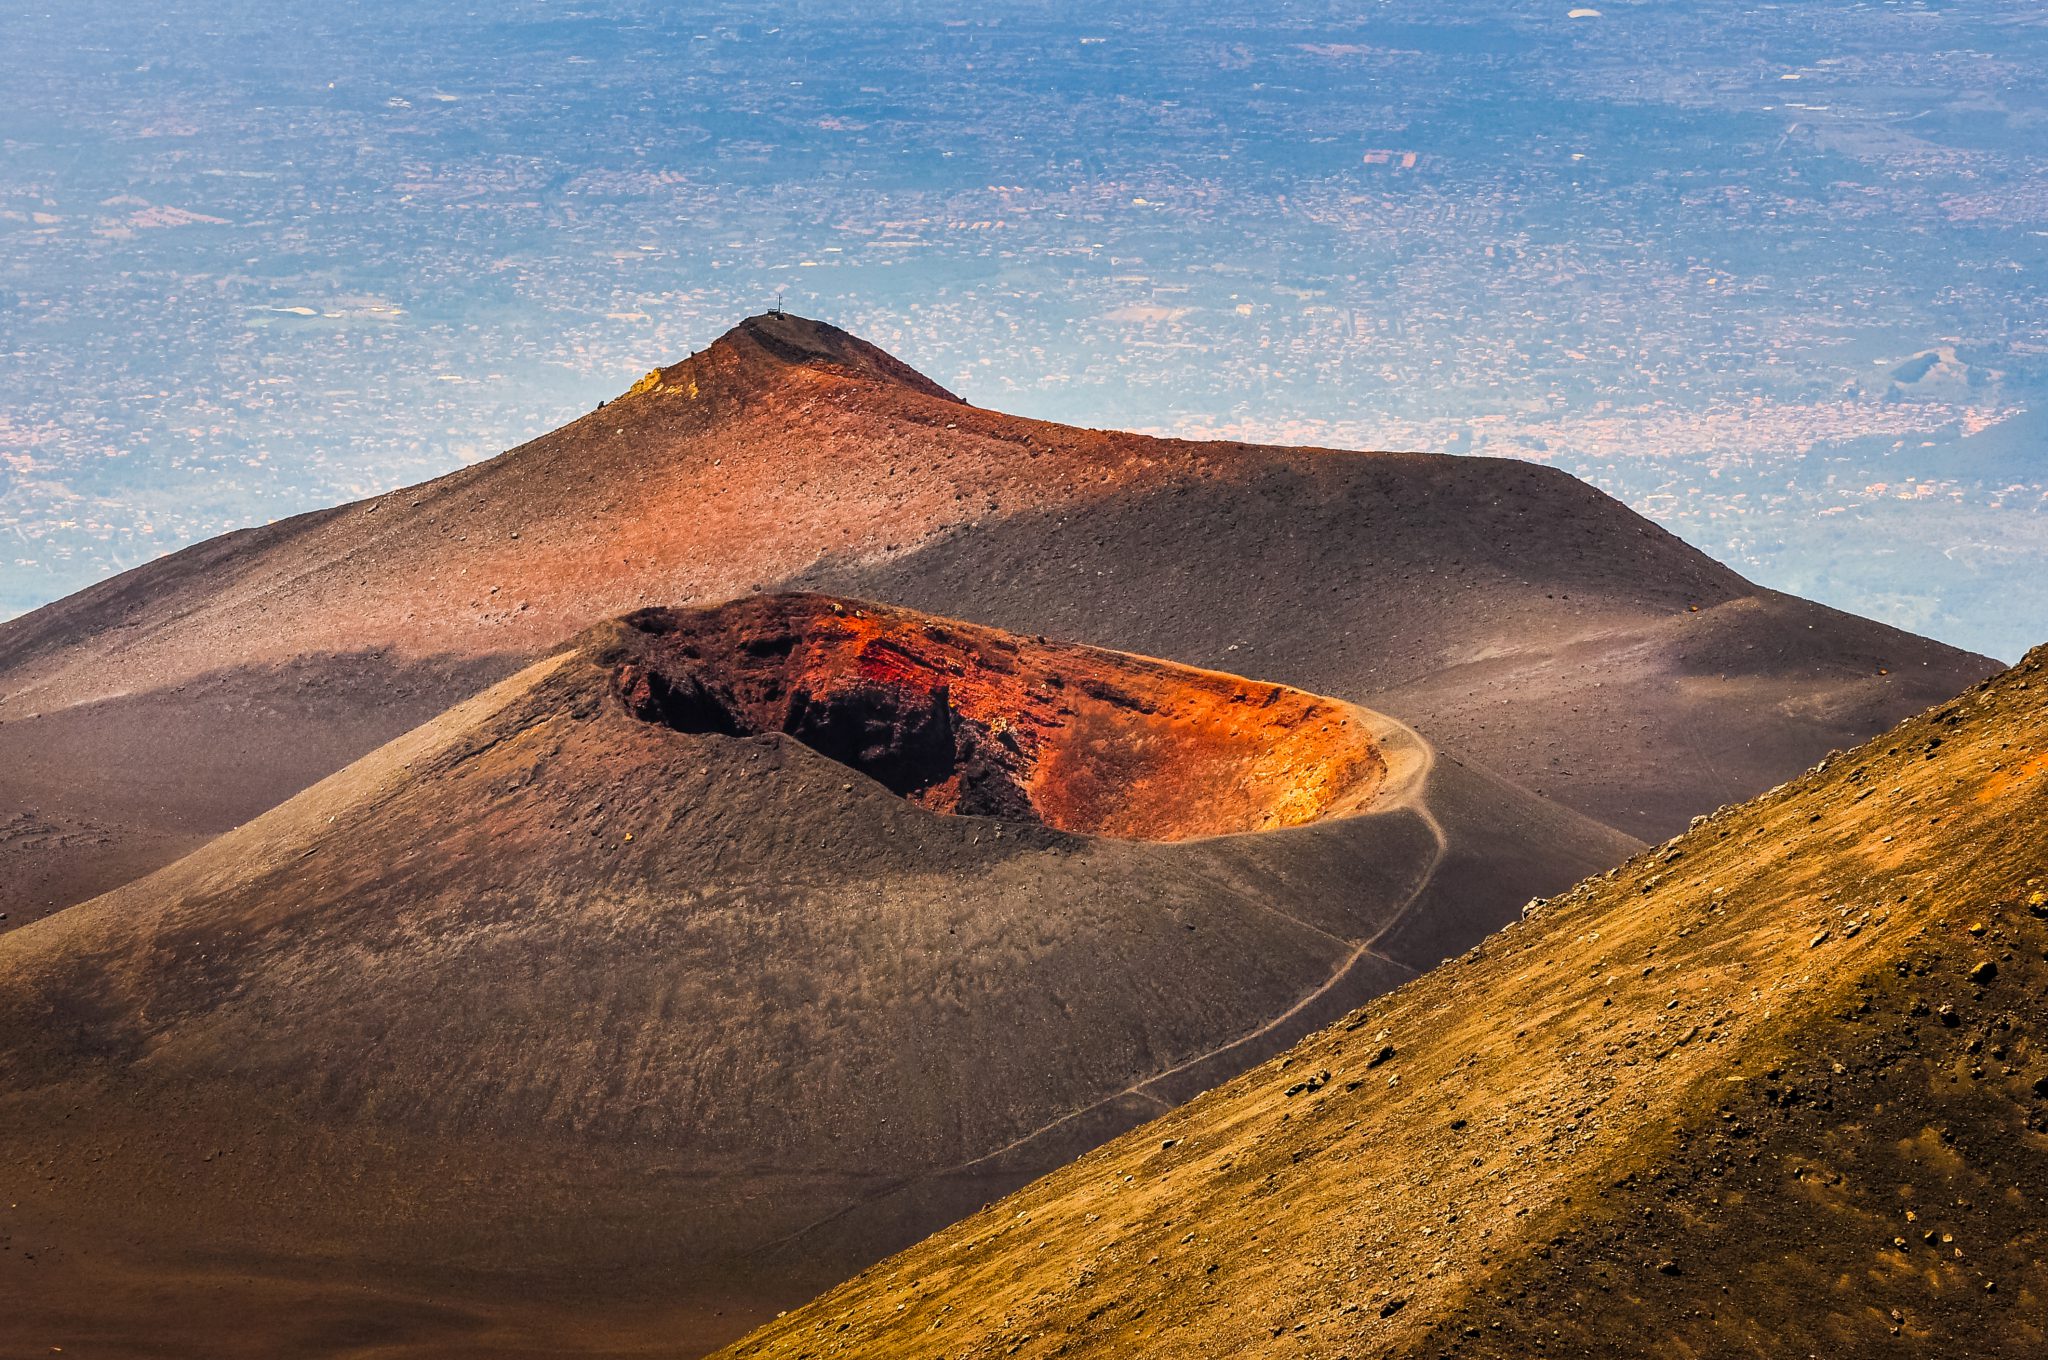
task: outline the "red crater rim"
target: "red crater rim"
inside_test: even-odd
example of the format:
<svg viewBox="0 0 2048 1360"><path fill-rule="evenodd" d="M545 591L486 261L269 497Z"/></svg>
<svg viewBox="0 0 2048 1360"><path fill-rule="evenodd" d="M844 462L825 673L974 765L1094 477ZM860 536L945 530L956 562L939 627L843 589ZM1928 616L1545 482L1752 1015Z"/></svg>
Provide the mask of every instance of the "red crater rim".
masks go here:
<svg viewBox="0 0 2048 1360"><path fill-rule="evenodd" d="M1388 762L1363 709L1291 688L1110 651L1031 638L870 603L811 595L776 595L700 610L650 609L623 618L610 674L613 691L631 716L681 732L738 736L784 733L930 811L1031 821L1075 834L1162 841L1276 829L1366 810L1387 778Z"/></svg>

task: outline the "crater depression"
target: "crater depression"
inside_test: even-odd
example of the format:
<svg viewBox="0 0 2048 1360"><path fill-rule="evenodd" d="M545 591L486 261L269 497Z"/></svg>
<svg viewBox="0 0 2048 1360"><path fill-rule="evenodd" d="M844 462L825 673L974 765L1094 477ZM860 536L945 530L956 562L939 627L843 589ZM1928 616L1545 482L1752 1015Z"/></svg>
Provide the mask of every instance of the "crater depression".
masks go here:
<svg viewBox="0 0 2048 1360"><path fill-rule="evenodd" d="M1164 841L1292 826L1364 810L1387 779L1388 761L1360 713L1350 705L1283 686L1142 658L1047 642L854 601L781 594L704 610L651 609L624 618L612 687L633 716L683 732L752 736L779 731L930 810L1035 822L1074 833Z"/></svg>

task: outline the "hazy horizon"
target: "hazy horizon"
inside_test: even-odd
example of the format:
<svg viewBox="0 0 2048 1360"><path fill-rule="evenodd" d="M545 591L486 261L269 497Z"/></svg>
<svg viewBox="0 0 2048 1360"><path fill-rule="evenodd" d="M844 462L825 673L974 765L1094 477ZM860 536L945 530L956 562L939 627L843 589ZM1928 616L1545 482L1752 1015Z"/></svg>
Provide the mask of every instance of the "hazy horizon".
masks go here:
<svg viewBox="0 0 2048 1360"><path fill-rule="evenodd" d="M17 95L0 117L0 618L15 615L203 537L434 476L542 433L774 303L848 327L984 406L1079 424L1285 443L1501 454L1553 463L1592 481L1757 581L2008 659L2048 633L2048 160L2035 147L2048 106L2048 23L2019 2L1947 7L1821 3L1746 13L1676 12L1645 5L1472 3L1408 10L1202 2L1157 19L1065 4L995 4L962 21L931 7L515 5L480 14L187 1L136 13L92 1L57 12L0 16L0 72Z"/></svg>

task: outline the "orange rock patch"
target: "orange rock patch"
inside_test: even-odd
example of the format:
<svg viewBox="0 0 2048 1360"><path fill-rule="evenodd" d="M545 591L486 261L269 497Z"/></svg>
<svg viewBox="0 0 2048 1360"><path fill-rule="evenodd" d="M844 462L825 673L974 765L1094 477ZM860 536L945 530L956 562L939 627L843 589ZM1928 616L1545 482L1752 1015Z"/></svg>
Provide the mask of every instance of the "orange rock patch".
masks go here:
<svg viewBox="0 0 2048 1360"><path fill-rule="evenodd" d="M2031 756L2008 768L1998 771L1986 779L1976 794L1977 801L1987 802L2010 798L2023 791L2030 781L2048 775L2048 754Z"/></svg>

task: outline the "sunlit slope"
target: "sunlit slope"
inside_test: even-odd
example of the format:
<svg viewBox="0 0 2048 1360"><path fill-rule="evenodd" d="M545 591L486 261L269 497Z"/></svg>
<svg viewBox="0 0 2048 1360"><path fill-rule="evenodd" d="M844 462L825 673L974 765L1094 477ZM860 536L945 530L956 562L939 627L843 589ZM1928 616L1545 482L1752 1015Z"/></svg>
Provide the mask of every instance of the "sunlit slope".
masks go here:
<svg viewBox="0 0 2048 1360"><path fill-rule="evenodd" d="M0 625L0 810L0 928L15 927L161 865L557 647L597 619L655 605L708 603L791 582L1290 684L1391 713L1528 788L1634 835L1664 835L1694 813L1750 793L1984 675L1991 663L1910 635L1760 590L1592 488L1552 469L1503 460L1184 442L1028 420L967 405L855 336L801 317L758 316L584 417L502 456L419 486L205 542Z"/></svg>
<svg viewBox="0 0 2048 1360"><path fill-rule="evenodd" d="M877 1267L731 1349L738 1356L1721 1356L2040 1355L2048 1341L2048 1022L2039 1003L2048 973L2048 648L2007 674L1538 908L1532 919L1239 1078Z"/></svg>
<svg viewBox="0 0 2048 1360"><path fill-rule="evenodd" d="M0 1354L97 1343L137 1354L331 1356L333 1336L376 1335L379 1357L550 1352L695 1354L1283 1047L1510 920L1531 881L1555 891L1636 848L1610 830L1453 762L1383 715L1283 687L846 600L797 595L614 620L157 874L0 938L0 1168L10 1173L7 1270L24 1284L0 1313Z"/></svg>

